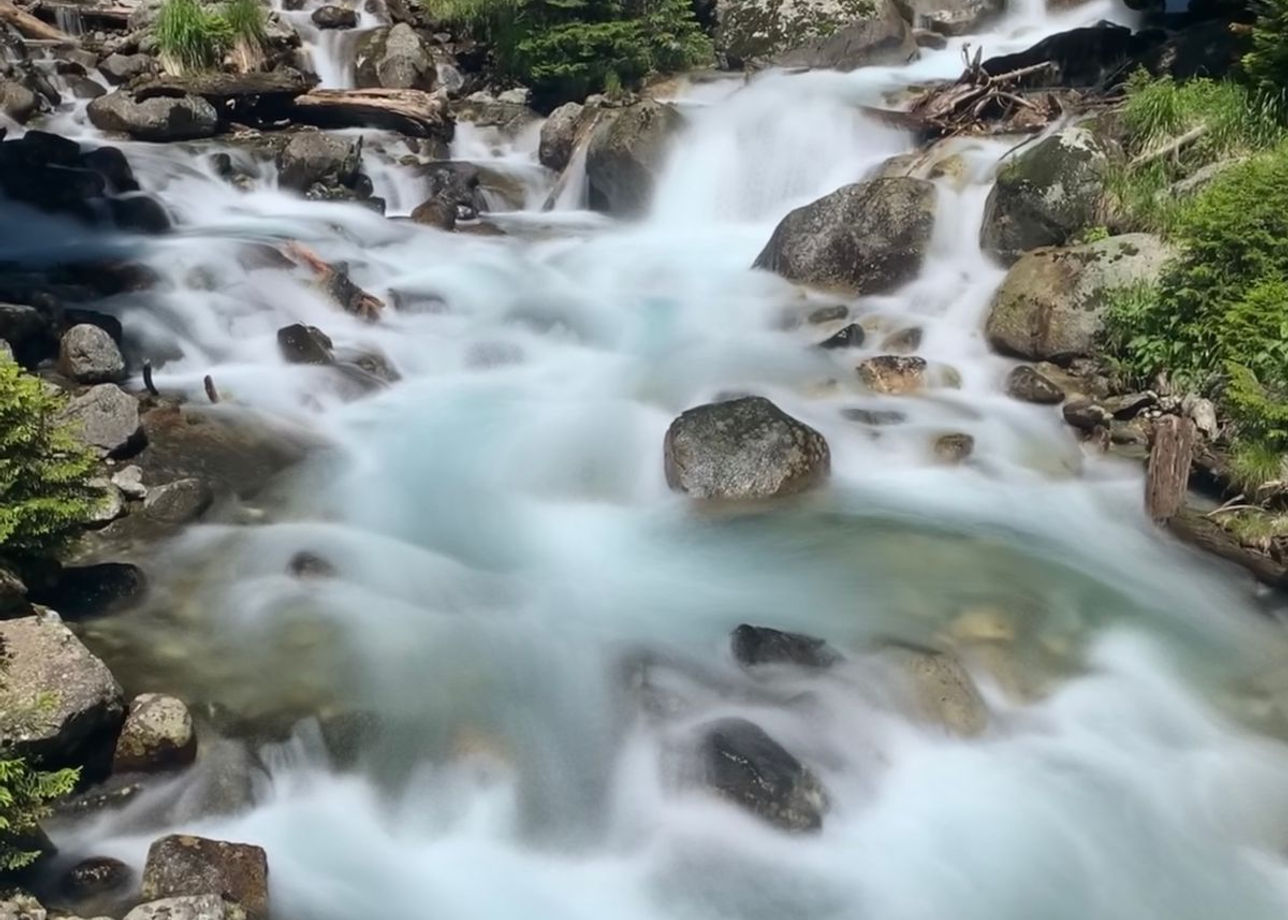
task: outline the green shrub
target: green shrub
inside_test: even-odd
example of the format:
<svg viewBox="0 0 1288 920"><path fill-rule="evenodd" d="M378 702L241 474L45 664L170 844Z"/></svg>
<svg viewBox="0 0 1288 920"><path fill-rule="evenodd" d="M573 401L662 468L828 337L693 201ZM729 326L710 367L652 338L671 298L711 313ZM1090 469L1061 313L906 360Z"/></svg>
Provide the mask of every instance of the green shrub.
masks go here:
<svg viewBox="0 0 1288 920"><path fill-rule="evenodd" d="M0 872L15 870L31 864L40 854L39 850L28 849L41 819L48 815L50 802L71 792L78 778L78 771L69 769L52 772L44 772L33 769L25 761L18 759L0 760Z"/></svg>
<svg viewBox="0 0 1288 920"><path fill-rule="evenodd" d="M1251 49L1242 60L1243 72L1248 83L1268 104L1282 112L1285 88L1288 84L1288 0L1261 0L1254 5L1258 16L1252 31Z"/></svg>
<svg viewBox="0 0 1288 920"><path fill-rule="evenodd" d="M75 534L101 496L87 483L94 465L94 457L57 419L62 400L46 392L42 381L24 373L11 360L0 356L0 556L19 557L38 555L56 549Z"/></svg>
<svg viewBox="0 0 1288 920"><path fill-rule="evenodd" d="M228 29L234 40L241 40L257 45L262 45L266 38L267 15L265 7L257 0L230 0L225 6L222 15Z"/></svg>
<svg viewBox="0 0 1288 920"><path fill-rule="evenodd" d="M710 41L698 25L689 0L464 0L424 0L431 16L469 28L490 43L497 66L502 74L532 88L536 105L547 108L594 93L638 84L647 74L675 72L711 61L713 53Z"/></svg>
<svg viewBox="0 0 1288 920"><path fill-rule="evenodd" d="M202 71L217 67L232 40L232 32L223 16L204 7L199 0L165 0L160 10L154 26L154 33L162 58L170 68L182 71Z"/></svg>

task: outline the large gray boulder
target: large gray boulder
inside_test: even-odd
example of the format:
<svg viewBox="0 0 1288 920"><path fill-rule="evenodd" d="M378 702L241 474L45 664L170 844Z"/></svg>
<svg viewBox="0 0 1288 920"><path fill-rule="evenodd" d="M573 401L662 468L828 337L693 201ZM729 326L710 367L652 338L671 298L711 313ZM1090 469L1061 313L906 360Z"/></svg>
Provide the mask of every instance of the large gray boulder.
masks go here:
<svg viewBox="0 0 1288 920"><path fill-rule="evenodd" d="M3 680L0 684L0 758L27 757L49 766L82 765L108 753L125 713L123 691L107 667L86 648L56 615L45 614L0 622L0 643L4 656Z"/></svg>
<svg viewBox="0 0 1288 920"><path fill-rule="evenodd" d="M929 30L944 36L956 36L978 31L1006 11L1006 0L895 0L905 18L911 22L914 28Z"/></svg>
<svg viewBox="0 0 1288 920"><path fill-rule="evenodd" d="M1088 244L1058 249L1046 249L1026 254L1013 265L994 296L985 325L986 338L994 349L1014 357L1062 362L1091 354L1102 327L1109 294L1115 289L1156 281L1172 252L1158 237L1148 234L1127 234Z"/></svg>
<svg viewBox="0 0 1288 920"><path fill-rule="evenodd" d="M140 98L130 91L119 89L90 101L86 109L90 122L102 131L125 134L137 140L165 142L206 138L215 134L218 123L218 113L208 101L196 95L158 95Z"/></svg>
<svg viewBox="0 0 1288 920"><path fill-rule="evenodd" d="M132 701L114 751L113 768L114 772L128 772L161 770L190 764L196 757L197 741L193 721L185 704L177 698L161 694L147 693L138 696Z"/></svg>
<svg viewBox="0 0 1288 920"><path fill-rule="evenodd" d="M694 497L708 499L759 499L802 492L825 479L830 469L830 453L827 442L820 433L783 412L769 400L762 397L749 397L699 406L685 412L670 425L664 440L665 473L669 485Z"/></svg>
<svg viewBox="0 0 1288 920"><path fill-rule="evenodd" d="M754 262L756 267L769 269L792 281L851 294L874 294L886 292L918 276L933 232L936 191L932 182L913 178L887 178L849 185L789 213L778 225L768 243Z"/></svg>
<svg viewBox="0 0 1288 920"><path fill-rule="evenodd" d="M703 782L718 794L785 830L796 831L820 830L828 802L826 792L812 772L757 725L744 719L728 717L701 727L700 758Z"/></svg>
<svg viewBox="0 0 1288 920"><path fill-rule="evenodd" d="M1105 208L1105 178L1109 164L1108 155L1099 140L1085 127L1069 127L1047 138L1004 164L987 199L980 240L983 249L1009 264L1025 252L1040 247L1065 245L1082 231L1101 222Z"/></svg>
<svg viewBox="0 0 1288 920"><path fill-rule="evenodd" d="M437 70L430 47L412 27L404 22L376 29L363 36L356 49L354 63L356 85L360 88L416 89L427 91L434 90Z"/></svg>
<svg viewBox="0 0 1288 920"><path fill-rule="evenodd" d="M34 115L38 107L38 101L36 96L30 89L17 82L5 80L0 82L0 112L19 123L24 123Z"/></svg>
<svg viewBox="0 0 1288 920"><path fill-rule="evenodd" d="M756 61L780 65L852 70L860 66L903 63L916 51L911 26L891 0L717 0L716 47L732 67Z"/></svg>
<svg viewBox="0 0 1288 920"><path fill-rule="evenodd" d="M150 55L138 53L127 55L114 52L98 64L98 70L111 85L120 85L126 83L135 78L153 72L156 68L156 61Z"/></svg>
<svg viewBox="0 0 1288 920"><path fill-rule="evenodd" d="M104 383L95 386L70 401L61 413L61 417L83 441L104 456L117 456L127 452L138 443L142 436L138 402L114 384Z"/></svg>
<svg viewBox="0 0 1288 920"><path fill-rule="evenodd" d="M214 893L197 896L166 898L139 905L126 914L124 920L246 920L247 914L238 904L226 901Z"/></svg>
<svg viewBox="0 0 1288 920"><path fill-rule="evenodd" d="M541 127L538 154L538 160L544 166L556 172L561 172L568 165L580 131L585 122L587 108L580 103L570 102L554 109Z"/></svg>
<svg viewBox="0 0 1288 920"><path fill-rule="evenodd" d="M62 373L79 383L102 383L122 380L126 375L125 363L119 348L109 333L96 325L82 323L74 326L63 335L60 344L59 368Z"/></svg>
<svg viewBox="0 0 1288 920"><path fill-rule="evenodd" d="M268 920L268 866L265 851L257 846L186 835L170 835L157 840L150 846L143 872L141 894L145 900L214 894L241 906L249 920Z"/></svg>
<svg viewBox="0 0 1288 920"><path fill-rule="evenodd" d="M316 185L351 187L355 182L361 167L362 138L333 135L318 131L301 131L293 136L278 156L279 182L283 187L304 192Z"/></svg>
<svg viewBox="0 0 1288 920"><path fill-rule="evenodd" d="M652 197L655 182L665 163L671 141L683 124L683 118L672 105L646 100L624 108L606 112L594 130L587 149L586 170L591 209L623 216L638 216L646 210Z"/></svg>

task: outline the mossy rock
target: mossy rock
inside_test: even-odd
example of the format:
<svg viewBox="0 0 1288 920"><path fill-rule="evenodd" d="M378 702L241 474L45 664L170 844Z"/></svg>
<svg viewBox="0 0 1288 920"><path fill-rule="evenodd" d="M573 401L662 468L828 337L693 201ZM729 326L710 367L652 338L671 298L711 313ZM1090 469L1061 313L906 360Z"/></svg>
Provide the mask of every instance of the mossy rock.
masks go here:
<svg viewBox="0 0 1288 920"><path fill-rule="evenodd" d="M849 70L862 65L900 63L915 51L911 27L891 0L720 0L717 6L716 48L732 67L758 61L784 66L822 67Z"/></svg>

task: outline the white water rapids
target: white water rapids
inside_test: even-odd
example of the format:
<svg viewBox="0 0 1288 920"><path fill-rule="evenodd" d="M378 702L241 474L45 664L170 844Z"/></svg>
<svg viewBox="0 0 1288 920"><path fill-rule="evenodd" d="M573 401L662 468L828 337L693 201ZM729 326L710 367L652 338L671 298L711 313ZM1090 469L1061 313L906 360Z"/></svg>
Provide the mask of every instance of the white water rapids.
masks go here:
<svg viewBox="0 0 1288 920"><path fill-rule="evenodd" d="M904 68L724 79L676 91L690 125L676 146L647 219L624 225L579 210L538 211L553 178L536 168L532 135L511 146L463 125L454 151L524 182L529 210L492 215L508 237L440 233L348 204L309 202L279 191L267 166L256 189L242 193L212 176L203 147L123 145L146 190L161 196L180 222L174 235L125 242L163 277L156 290L103 303L151 353L183 354L157 370L157 385L200 401L206 373L226 397L218 412L256 411L319 432L328 444L272 498L234 522L197 527L150 565L156 599L148 611L86 625L89 644L130 652L138 670L122 680L256 714L315 702L375 716L384 729L352 771L329 767L313 719L261 752L252 796L229 814L200 808L221 743L203 737L203 763L127 805L56 833L66 860L110 854L140 866L149 841L174 828L266 847L276 918L346 920L361 916L442 920L945 920L1280 920L1288 906L1288 749L1284 745L1285 642L1238 577L1170 543L1144 519L1136 466L1084 455L1054 411L1009 400L1001 389L1010 362L990 354L980 332L985 306L1003 271L983 259L976 240L991 175L1012 141L956 141L959 164L938 178L938 228L921 278L892 295L847 304L870 330L862 351L810 349L838 325L784 327L783 316L834 303L748 267L786 211L856 179L912 141L856 111L906 84L959 71L961 40ZM705 515L665 487L660 453L665 426L682 410L733 391L757 391L827 436L834 462L830 485L803 500L742 516ZM757 722L819 775L832 801L820 834L791 835L674 778L696 724L735 713ZM988 731L968 741L912 719L862 644L879 635L923 641L954 634L991 707ZM238 264L247 241L301 241L401 307L371 325L338 311L294 272ZM340 348L382 351L404 379L376 395L348 402L330 369L284 364L274 331L293 321L320 326ZM741 621L818 635L848 654L827 673L747 676L731 662L727 634ZM860 390L852 365L909 325L925 329L920 355L960 373L961 388L879 398ZM1019 9L981 41L995 54L1118 11L1096 2L1058 14ZM13 220L2 221L6 257L33 260L119 242ZM425 197L395 141L372 132L366 166L396 215ZM929 444L945 431L973 434L976 454L959 468L934 463ZM338 577L300 581L285 574L289 558L304 549L331 561ZM904 411L907 422L873 429L841 414L848 407ZM92 136L74 109L57 117L54 129ZM340 84L343 66L317 64ZM1003 626L981 638L980 619Z"/></svg>

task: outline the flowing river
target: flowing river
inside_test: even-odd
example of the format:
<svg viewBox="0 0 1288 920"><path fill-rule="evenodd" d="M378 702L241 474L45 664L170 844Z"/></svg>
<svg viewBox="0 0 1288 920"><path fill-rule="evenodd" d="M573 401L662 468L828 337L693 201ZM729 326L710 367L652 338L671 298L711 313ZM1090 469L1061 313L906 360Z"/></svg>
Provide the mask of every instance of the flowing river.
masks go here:
<svg viewBox="0 0 1288 920"><path fill-rule="evenodd" d="M936 152L937 231L921 277L893 294L845 303L870 331L862 351L810 348L837 328L799 320L836 302L749 267L781 216L912 148L912 139L859 113L910 83L958 74L964 40L1001 54L1068 26L1131 15L1101 0L1056 13L1022 7L986 35L959 39L905 67L731 77L674 86L687 121L645 220L622 224L580 209L576 187L542 212L553 178L535 164L535 130L510 141L461 124L453 153L510 179L525 207L491 214L507 236L446 234L349 204L306 201L277 189L269 166L249 192L214 177L206 146L125 144L138 176L177 216L177 232L140 242L4 221L3 246L18 258L124 246L159 272L159 286L104 303L152 354L171 354L155 381L200 402L206 373L226 397L215 412L254 412L314 433L324 446L261 501L195 528L147 562L154 589L144 609L84 625L86 636L132 691L159 688L281 729L256 752L204 735L201 763L120 809L56 829L65 859L110 854L140 867L149 841L173 828L266 847L276 916L285 920L350 920L355 917L516 920L945 920L1280 920L1288 909L1288 644L1244 579L1169 542L1144 517L1138 465L1085 454L1053 410L1009 400L1001 386L1011 363L990 353L981 333L984 310L1004 271L981 256L977 237L990 180L1013 140L960 139ZM828 486L798 500L736 514L705 512L665 487L662 434L680 411L731 392L758 392L827 436L834 466ZM819 775L831 802L819 834L788 834L682 780L695 726L729 714L754 720ZM966 740L912 717L869 649L874 639L953 644L988 701L988 728ZM337 310L296 271L244 265L247 243L298 240L398 307L372 325ZM852 369L886 334L921 327L920 355L960 376L960 386L897 399L863 392ZM402 380L361 400L328 368L284 364L274 331L294 321L320 326L340 349L382 352ZM830 671L746 673L732 662L727 636L741 622L819 635L847 656ZM369 131L365 167L396 216L426 197L395 138ZM326 757L327 712L379 727L343 769ZM936 464L929 445L947 431L973 435L976 452L961 466ZM312 48L317 68L335 86L349 79L336 42ZM335 578L293 579L287 563L303 550L328 561ZM844 409L904 412L902 424L868 426ZM54 130L94 137L75 107L55 117Z"/></svg>

